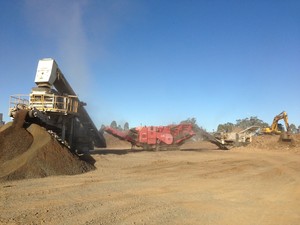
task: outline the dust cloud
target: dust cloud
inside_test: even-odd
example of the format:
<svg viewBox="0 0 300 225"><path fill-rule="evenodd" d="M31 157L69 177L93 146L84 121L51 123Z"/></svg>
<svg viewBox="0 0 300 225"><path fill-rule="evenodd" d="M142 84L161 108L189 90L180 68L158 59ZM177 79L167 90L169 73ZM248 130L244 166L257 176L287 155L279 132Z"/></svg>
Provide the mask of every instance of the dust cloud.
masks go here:
<svg viewBox="0 0 300 225"><path fill-rule="evenodd" d="M59 56L53 55L46 55L42 57L52 57L56 59L59 66L63 65L62 71L68 78L71 84L77 92L77 94L83 94L88 88L90 77L88 67L87 51L88 47L88 41L83 23L83 17L85 6L87 5L87 1L60 1L56 0L52 1L27 0L25 5L25 9L29 25L33 30L35 34L41 37L46 47L54 50L48 54L53 54L53 52L57 52Z"/></svg>

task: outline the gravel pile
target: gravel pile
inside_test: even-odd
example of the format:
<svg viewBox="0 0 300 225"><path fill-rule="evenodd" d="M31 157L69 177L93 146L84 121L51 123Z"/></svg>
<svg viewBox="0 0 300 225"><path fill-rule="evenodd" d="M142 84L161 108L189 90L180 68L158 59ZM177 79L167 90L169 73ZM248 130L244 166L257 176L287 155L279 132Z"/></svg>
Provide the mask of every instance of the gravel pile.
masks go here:
<svg viewBox="0 0 300 225"><path fill-rule="evenodd" d="M61 175L71 175L83 173L95 169L93 163L82 160L76 155L72 153L68 149L56 141L44 128L34 124L31 125L26 129L22 127L22 123L23 117L19 118L16 118L13 123L7 123L5 126L1 127L0 134L0 180L12 180L32 178Z"/></svg>

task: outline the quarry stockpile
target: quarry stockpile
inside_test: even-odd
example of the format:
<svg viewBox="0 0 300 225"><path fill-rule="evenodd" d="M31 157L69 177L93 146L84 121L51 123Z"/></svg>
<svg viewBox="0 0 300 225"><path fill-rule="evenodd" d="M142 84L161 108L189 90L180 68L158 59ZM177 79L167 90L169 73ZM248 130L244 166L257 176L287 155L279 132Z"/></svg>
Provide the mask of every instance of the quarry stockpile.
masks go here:
<svg viewBox="0 0 300 225"><path fill-rule="evenodd" d="M293 134L293 140L290 142L280 141L280 136L278 135L264 135L254 136L252 141L246 148L253 149L251 148L259 149L270 150L281 151L285 151L300 152L300 134Z"/></svg>
<svg viewBox="0 0 300 225"><path fill-rule="evenodd" d="M23 121L16 119L13 123L8 123L0 129L0 181L44 177L58 175L71 175L83 173L95 169L94 165L82 160L76 155L70 152L67 148L62 145L43 128L35 124L32 124L26 129L22 127Z"/></svg>
<svg viewBox="0 0 300 225"><path fill-rule="evenodd" d="M106 134L105 132L104 136L107 144L107 148L131 148L131 144L129 142L121 140L109 134Z"/></svg>

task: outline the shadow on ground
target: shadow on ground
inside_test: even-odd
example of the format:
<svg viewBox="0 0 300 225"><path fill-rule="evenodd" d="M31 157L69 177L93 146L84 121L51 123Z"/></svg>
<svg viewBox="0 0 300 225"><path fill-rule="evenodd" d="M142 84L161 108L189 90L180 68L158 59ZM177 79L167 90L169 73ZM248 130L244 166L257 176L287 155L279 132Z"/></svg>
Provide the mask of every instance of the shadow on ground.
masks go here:
<svg viewBox="0 0 300 225"><path fill-rule="evenodd" d="M123 149L119 148L121 149L98 149L90 151L91 156L92 155L97 154L102 154L104 155L109 154L124 155L130 153L148 152L153 152L153 150L134 149Z"/></svg>
<svg viewBox="0 0 300 225"><path fill-rule="evenodd" d="M168 151L170 152L183 151L189 152L187 151L199 152L218 151L222 151L224 150L216 149L198 148L193 148L170 150L169 149L156 151L152 150L134 149L124 149L118 148L120 149L98 149L90 151L90 154L93 155L100 154L104 155L109 154L124 155L130 153L150 152L164 152Z"/></svg>

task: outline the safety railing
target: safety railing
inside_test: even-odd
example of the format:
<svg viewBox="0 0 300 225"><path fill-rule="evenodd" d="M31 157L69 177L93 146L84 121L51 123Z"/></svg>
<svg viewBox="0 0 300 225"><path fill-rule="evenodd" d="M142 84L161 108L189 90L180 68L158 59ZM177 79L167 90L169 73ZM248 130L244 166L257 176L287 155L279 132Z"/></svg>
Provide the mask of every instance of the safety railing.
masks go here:
<svg viewBox="0 0 300 225"><path fill-rule="evenodd" d="M16 108L18 107L25 108L29 107L29 95L19 94L14 95L10 96L9 104L9 108L10 112L11 110Z"/></svg>
<svg viewBox="0 0 300 225"><path fill-rule="evenodd" d="M57 112L67 114L73 114L78 112L79 101L77 96L73 96L69 95L65 96L60 96L52 94L37 94L23 95L19 94L21 95L14 95L10 96L9 109L9 111L12 111L16 109L32 109L34 108L40 111L51 112Z"/></svg>
<svg viewBox="0 0 300 225"><path fill-rule="evenodd" d="M65 96L60 96L52 94L30 94L30 107L35 108L40 111L60 112L63 113L67 114L72 113L77 113L78 111L79 101L77 96L73 96L69 95Z"/></svg>

